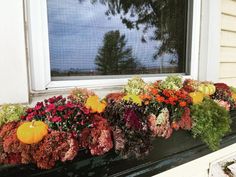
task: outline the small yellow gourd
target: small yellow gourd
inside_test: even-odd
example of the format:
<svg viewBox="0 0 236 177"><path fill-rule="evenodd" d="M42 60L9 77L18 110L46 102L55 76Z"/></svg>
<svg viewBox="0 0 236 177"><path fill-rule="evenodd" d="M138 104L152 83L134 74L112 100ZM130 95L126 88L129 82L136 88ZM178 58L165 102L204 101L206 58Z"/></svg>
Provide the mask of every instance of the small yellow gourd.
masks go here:
<svg viewBox="0 0 236 177"><path fill-rule="evenodd" d="M48 133L48 127L45 123L41 121L37 121L33 120L32 122L28 122L24 123L18 127L17 131L17 135L18 141L19 139L22 143L29 144L35 144L41 141Z"/></svg>

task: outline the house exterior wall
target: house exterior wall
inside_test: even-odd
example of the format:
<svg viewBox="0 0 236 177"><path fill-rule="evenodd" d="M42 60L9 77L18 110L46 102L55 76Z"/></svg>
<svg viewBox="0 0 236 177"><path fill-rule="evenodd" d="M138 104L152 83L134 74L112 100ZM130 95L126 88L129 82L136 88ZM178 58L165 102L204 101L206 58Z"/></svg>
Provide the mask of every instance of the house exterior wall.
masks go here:
<svg viewBox="0 0 236 177"><path fill-rule="evenodd" d="M0 20L1 24L0 29L0 105L6 103L27 103L29 99L28 92L28 86L27 71L25 45L23 9L23 1L19 0L6 0L4 1L0 1Z"/></svg>
<svg viewBox="0 0 236 177"><path fill-rule="evenodd" d="M232 86L236 87L236 1L234 0L222 0L221 5L222 10L221 17L221 41L220 62L220 76L219 80L228 84Z"/></svg>
<svg viewBox="0 0 236 177"><path fill-rule="evenodd" d="M23 1L15 0L9 0L0 2L0 17L1 21L0 34L0 81L1 85L0 90L0 105L4 103L27 103L29 99L29 88L27 72L27 62L25 50L25 36L24 32L23 9ZM228 83L228 84L236 87L236 19L236 1L232 0L221 0L221 37L220 60L220 64L219 81Z"/></svg>

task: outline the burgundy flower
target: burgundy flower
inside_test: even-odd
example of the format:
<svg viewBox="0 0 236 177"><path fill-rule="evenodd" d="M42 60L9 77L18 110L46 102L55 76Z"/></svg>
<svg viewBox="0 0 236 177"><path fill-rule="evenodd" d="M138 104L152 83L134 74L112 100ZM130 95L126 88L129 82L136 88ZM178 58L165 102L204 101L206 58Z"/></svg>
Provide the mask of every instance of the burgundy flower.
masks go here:
<svg viewBox="0 0 236 177"><path fill-rule="evenodd" d="M77 136L78 138L78 133L76 131L72 131L71 135L72 133L72 137L76 138Z"/></svg>
<svg viewBox="0 0 236 177"><path fill-rule="evenodd" d="M213 84L216 86L216 89L229 90L230 90L230 88L227 84L223 83L217 83Z"/></svg>

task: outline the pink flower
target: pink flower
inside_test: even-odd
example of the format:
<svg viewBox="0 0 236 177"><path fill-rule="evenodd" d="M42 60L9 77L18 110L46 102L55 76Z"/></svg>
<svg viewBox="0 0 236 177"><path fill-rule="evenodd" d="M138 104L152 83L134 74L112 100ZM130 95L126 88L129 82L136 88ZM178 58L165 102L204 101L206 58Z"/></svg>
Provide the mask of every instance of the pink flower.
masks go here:
<svg viewBox="0 0 236 177"><path fill-rule="evenodd" d="M60 96L56 97L56 101L58 101L62 99L63 98L60 94Z"/></svg>
<svg viewBox="0 0 236 177"><path fill-rule="evenodd" d="M64 115L64 119L68 119L70 117L68 115Z"/></svg>
<svg viewBox="0 0 236 177"><path fill-rule="evenodd" d="M120 128L116 126L113 130L113 134L115 147L115 150L119 151L125 148L125 143L126 139L125 141L125 136L121 129Z"/></svg>
<svg viewBox="0 0 236 177"><path fill-rule="evenodd" d="M55 97L51 97L53 98L49 98L48 101L48 102L52 104L53 103L55 102Z"/></svg>
<svg viewBox="0 0 236 177"><path fill-rule="evenodd" d="M46 112L50 112L55 109L55 105L53 104L49 104L47 107Z"/></svg>
<svg viewBox="0 0 236 177"><path fill-rule="evenodd" d="M68 116L72 115L74 112L73 110L68 110L67 115Z"/></svg>
<svg viewBox="0 0 236 177"><path fill-rule="evenodd" d="M228 111L230 110L230 105L227 101L219 100L214 100L218 105L224 108Z"/></svg>
<svg viewBox="0 0 236 177"><path fill-rule="evenodd" d="M59 111L61 111L65 110L65 106L58 106L57 109Z"/></svg>
<svg viewBox="0 0 236 177"><path fill-rule="evenodd" d="M153 114L151 114L147 117L148 121L148 126L152 133L153 138L154 137L158 135L158 129L157 125L156 116Z"/></svg>
<svg viewBox="0 0 236 177"><path fill-rule="evenodd" d="M62 120L62 118L58 116L56 116L52 118L51 121L54 122L61 122Z"/></svg>
<svg viewBox="0 0 236 177"><path fill-rule="evenodd" d="M88 114L90 113L90 110L85 107L81 107L81 111L83 111L83 113L87 115Z"/></svg>
<svg viewBox="0 0 236 177"><path fill-rule="evenodd" d="M76 106L71 102L67 102L66 106L70 108L74 108Z"/></svg>
<svg viewBox="0 0 236 177"><path fill-rule="evenodd" d="M41 109L43 107L43 103L42 102L38 102L35 107L34 109L37 111Z"/></svg>
<svg viewBox="0 0 236 177"><path fill-rule="evenodd" d="M25 111L28 113L30 113L34 111L34 109L32 108L30 108Z"/></svg>
<svg viewBox="0 0 236 177"><path fill-rule="evenodd" d="M28 115L26 118L27 121L31 121L34 117L35 116L35 112L33 112L29 114Z"/></svg>

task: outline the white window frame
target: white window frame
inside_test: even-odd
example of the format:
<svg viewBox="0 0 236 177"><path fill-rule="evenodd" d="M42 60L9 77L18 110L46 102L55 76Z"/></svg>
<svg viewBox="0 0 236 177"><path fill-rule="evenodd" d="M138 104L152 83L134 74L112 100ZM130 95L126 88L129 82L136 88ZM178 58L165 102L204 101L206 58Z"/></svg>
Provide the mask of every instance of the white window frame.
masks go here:
<svg viewBox="0 0 236 177"><path fill-rule="evenodd" d="M42 92L48 90L54 90L66 88L76 87L95 89L99 89L106 88L111 89L118 86L124 85L130 77L124 78L101 79L87 80L77 80L55 81L51 81L50 68L49 41L48 36L47 8L46 0L25 0L26 10L27 10L26 17L26 21L28 28L27 35L28 33L28 44L30 64L29 68L30 74L29 74L31 83L30 86L32 92ZM199 55L201 42L200 41L202 29L201 28L201 24L203 24L202 11L203 8L202 5L203 4L201 0L193 0L193 7L192 18L193 20L191 28L192 28L191 45L191 58L190 75L184 75L184 77L196 79L202 79L206 78L207 72L208 67L202 67L207 63L201 62L200 57L204 58L204 54ZM155 77L142 77L146 81L152 81L160 79L164 79L167 75L159 75ZM204 72L205 76L199 77L199 73L205 70ZM208 1L210 5L215 3L215 1L207 0L202 1ZM210 24L206 29L210 29L211 28ZM209 66L214 62L208 62ZM208 41L205 37L204 41ZM209 55L206 51L205 55ZM209 44L206 46L210 46L210 42Z"/></svg>

